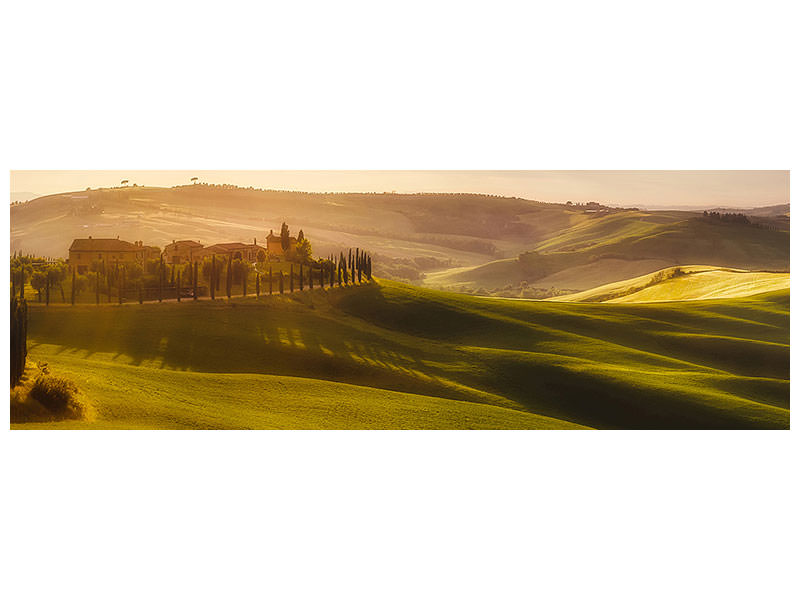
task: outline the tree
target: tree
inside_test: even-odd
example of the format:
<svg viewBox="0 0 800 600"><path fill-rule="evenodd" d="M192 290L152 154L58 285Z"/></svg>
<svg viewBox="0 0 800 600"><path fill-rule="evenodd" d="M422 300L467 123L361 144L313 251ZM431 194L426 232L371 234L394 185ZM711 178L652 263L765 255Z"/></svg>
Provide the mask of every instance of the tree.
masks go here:
<svg viewBox="0 0 800 600"><path fill-rule="evenodd" d="M126 271L126 277L129 281L134 282L140 280L142 277L144 272L143 268L140 264L136 263L132 263L127 266Z"/></svg>
<svg viewBox="0 0 800 600"><path fill-rule="evenodd" d="M247 297L247 282L251 268L250 264L246 262L240 261L242 266L242 273L241 277L242 289L242 295Z"/></svg>
<svg viewBox="0 0 800 600"><path fill-rule="evenodd" d="M194 184L196 184L198 180L198 178L197 177L193 177L189 180Z"/></svg>
<svg viewBox="0 0 800 600"><path fill-rule="evenodd" d="M158 301L162 302L163 293L164 273L163 254L159 260L159 264L158 268L159 272L158 283Z"/></svg>
<svg viewBox="0 0 800 600"><path fill-rule="evenodd" d="M228 298L230 299L232 291L233 272L232 271L232 254L229 254L229 258L227 271L226 278L226 293Z"/></svg>
<svg viewBox="0 0 800 600"><path fill-rule="evenodd" d="M312 248L310 243L307 239L303 238L302 240L298 237L298 242L296 248L296 256L299 261L307 263L311 261L312 257Z"/></svg>
<svg viewBox="0 0 800 600"><path fill-rule="evenodd" d="M39 301L41 301L42 294L48 284L46 272L37 270L33 272L30 282L32 287L36 290L39 296Z"/></svg>
<svg viewBox="0 0 800 600"><path fill-rule="evenodd" d="M103 270L106 274L106 284L107 302L110 303L111 301L112 274L111 270L107 268Z"/></svg>
<svg viewBox="0 0 800 600"><path fill-rule="evenodd" d="M305 239L304 233L302 229L300 229L298 233L297 240L297 242L298 244Z"/></svg>
<svg viewBox="0 0 800 600"><path fill-rule="evenodd" d="M76 275L73 280L74 284L75 294L80 294L81 292L89 287L89 281L86 275Z"/></svg>
<svg viewBox="0 0 800 600"><path fill-rule="evenodd" d="M24 372L27 353L27 305L24 299L20 300L12 298L10 302L10 339L11 387L18 385Z"/></svg>
<svg viewBox="0 0 800 600"><path fill-rule="evenodd" d="M213 254L211 258L210 269L210 281L209 279L210 287L210 291L211 299L214 300L215 298L215 291L216 269L216 258Z"/></svg>
<svg viewBox="0 0 800 600"><path fill-rule="evenodd" d="M121 185L124 186L128 184L129 182L130 181L126 179L121 181Z"/></svg>
<svg viewBox="0 0 800 600"><path fill-rule="evenodd" d="M285 252L289 249L290 245L290 233L287 224L283 221L281 228L281 234L280 232L282 250Z"/></svg>

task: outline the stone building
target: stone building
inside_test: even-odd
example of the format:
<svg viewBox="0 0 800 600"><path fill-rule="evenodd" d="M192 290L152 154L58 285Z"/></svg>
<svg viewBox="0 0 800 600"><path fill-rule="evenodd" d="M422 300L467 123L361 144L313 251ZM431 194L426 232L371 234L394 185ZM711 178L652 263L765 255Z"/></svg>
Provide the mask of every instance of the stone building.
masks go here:
<svg viewBox="0 0 800 600"><path fill-rule="evenodd" d="M70 246L68 264L77 270L80 275L89 271L93 263L106 263L106 265L140 263L153 258L158 258L160 251L159 247L145 246L142 241L133 242L109 238L94 238L90 237L83 239L75 239Z"/></svg>

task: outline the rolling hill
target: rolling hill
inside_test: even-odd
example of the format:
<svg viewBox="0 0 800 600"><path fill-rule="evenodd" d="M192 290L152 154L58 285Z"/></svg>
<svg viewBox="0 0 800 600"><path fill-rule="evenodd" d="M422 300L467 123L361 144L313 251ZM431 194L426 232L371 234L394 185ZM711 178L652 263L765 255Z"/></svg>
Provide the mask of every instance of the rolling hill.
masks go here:
<svg viewBox="0 0 800 600"><path fill-rule="evenodd" d="M118 427L471 428L787 428L789 423L789 295L787 290L741 298L660 304L593 304L497 300L439 292L387 281L357 287L308 291L289 296L165 304L32 307L29 328L31 360L48 362L53 371L73 377L94 408L94 420L17 425L13 427Z"/></svg>
<svg viewBox="0 0 800 600"><path fill-rule="evenodd" d="M572 302L656 302L737 298L789 289L790 278L788 273L780 273L740 270L709 266L690 265L663 269L643 276L609 284L578 293L554 298L553 301Z"/></svg>
<svg viewBox="0 0 800 600"><path fill-rule="evenodd" d="M406 278L418 278L421 269L459 264L479 264L492 257L514 255L526 248L537 235L537 227L519 219L530 212L561 215L564 206L543 204L521 199L468 194L312 193L203 185L168 188L136 187L88 190L45 196L11 207L11 250L63 258L73 238L90 236L142 240L162 247L175 239L199 239L208 244L226 241L248 241L254 237L262 242L269 229L278 229L285 220L295 232L300 227L313 242L315 253L324 256L341 248L369 247L387 275L402 267Z"/></svg>
<svg viewBox="0 0 800 600"><path fill-rule="evenodd" d="M785 207L767 207L762 211L752 211L752 225L720 222L691 212L617 209L595 205L549 204L522 199L474 194L314 193L189 184L172 188L134 187L88 190L41 197L11 207L11 250L63 258L73 238L93 236L140 240L162 246L176 239L198 239L205 243L259 240L285 220L294 231L302 227L318 256L353 247L369 248L374 258L376 275L439 289L483 295L541 298L584 290L680 264L708 264L747 269L788 270L788 218Z"/></svg>
<svg viewBox="0 0 800 600"><path fill-rule="evenodd" d="M629 278L643 276L665 267L689 264L710 264L739 269L789 271L789 233L777 227L755 224L728 223L700 216L686 217L685 213L648 213L626 212L579 220L571 227L536 245L532 251L522 253L517 258L492 261L477 267L444 270L428 275L425 283L433 287L489 295L493 289L500 295L526 296L526 288L539 291L527 297L546 297L584 290Z"/></svg>

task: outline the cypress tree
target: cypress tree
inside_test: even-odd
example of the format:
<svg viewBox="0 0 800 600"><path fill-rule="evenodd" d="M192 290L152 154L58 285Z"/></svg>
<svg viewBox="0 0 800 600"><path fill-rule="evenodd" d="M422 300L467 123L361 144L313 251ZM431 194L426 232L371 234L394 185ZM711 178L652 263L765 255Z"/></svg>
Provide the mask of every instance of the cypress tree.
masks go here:
<svg viewBox="0 0 800 600"><path fill-rule="evenodd" d="M138 300L139 304L142 304L143 302L142 284L141 280L140 280L137 287L138 287Z"/></svg>
<svg viewBox="0 0 800 600"><path fill-rule="evenodd" d="M309 282L308 280L309 286L309 290L313 290L313 262L309 267Z"/></svg>
<svg viewBox="0 0 800 600"><path fill-rule="evenodd" d="M247 284L248 274L247 269L246 267L243 274L242 283L242 293L243 297L247 297Z"/></svg>
<svg viewBox="0 0 800 600"><path fill-rule="evenodd" d="M173 262L171 269L170 285L174 285L175 283L175 265Z"/></svg>
<svg viewBox="0 0 800 600"><path fill-rule="evenodd" d="M228 298L231 299L232 285L232 254L229 254L229 258L227 271L226 278L226 293Z"/></svg>
<svg viewBox="0 0 800 600"><path fill-rule="evenodd" d="M125 268L123 265L122 271L121 280L122 281L118 280L118 301L121 305L123 301L124 290L125 284Z"/></svg>
<svg viewBox="0 0 800 600"><path fill-rule="evenodd" d="M160 256L159 267L158 293L158 301L162 303L163 295L163 289L164 271L163 256L164 255Z"/></svg>
<svg viewBox="0 0 800 600"><path fill-rule="evenodd" d="M75 297L76 275L76 269L77 268L73 267L72 274L72 280L71 299L71 303L74 307L75 301Z"/></svg>
<svg viewBox="0 0 800 600"><path fill-rule="evenodd" d="M353 260L351 258L350 267L350 280L352 284L355 284L355 265Z"/></svg>
<svg viewBox="0 0 800 600"><path fill-rule="evenodd" d="M260 273L256 271L256 281L255 279L256 285L256 293L258 299L260 296Z"/></svg>
<svg viewBox="0 0 800 600"><path fill-rule="evenodd" d="M177 276L176 283L177 281L176 290L176 294L177 302L181 302L181 273L179 269Z"/></svg>
<svg viewBox="0 0 800 600"><path fill-rule="evenodd" d="M299 269L299 287L300 291L304 291L304 281L303 266L304 265L300 264Z"/></svg>
<svg viewBox="0 0 800 600"><path fill-rule="evenodd" d="M25 271L24 264L21 268L20 277L20 301L24 300L25 278Z"/></svg>
<svg viewBox="0 0 800 600"><path fill-rule="evenodd" d="M49 305L50 293L50 277L51 275L49 269L46 272L46 282L45 291L46 289L45 301L46 305Z"/></svg>
<svg viewBox="0 0 800 600"><path fill-rule="evenodd" d="M193 271L193 299L197 301L198 295L197 296L198 271L198 263L199 262L195 261Z"/></svg>
<svg viewBox="0 0 800 600"><path fill-rule="evenodd" d="M24 372L27 353L27 304L24 299L19 299L12 297L10 303L10 363L11 387L18 385Z"/></svg>
<svg viewBox="0 0 800 600"><path fill-rule="evenodd" d="M281 240L281 246L284 253L289 249L290 243L290 233L287 224L283 221L281 228L280 236Z"/></svg>
<svg viewBox="0 0 800 600"><path fill-rule="evenodd" d="M284 293L284 287L283 274L282 270L280 270L279 275L279 293L282 294Z"/></svg>
<svg viewBox="0 0 800 600"><path fill-rule="evenodd" d="M100 273L98 270L96 273L96 304L98 304L99 306L100 300L99 284L100 280Z"/></svg>
<svg viewBox="0 0 800 600"><path fill-rule="evenodd" d="M294 289L293 267L293 264L290 264L289 283L290 294L291 293L293 293Z"/></svg>
<svg viewBox="0 0 800 600"><path fill-rule="evenodd" d="M270 297L273 293L273 277L272 268L270 265L269 270L269 287L268 285L269 291L269 292Z"/></svg>
<svg viewBox="0 0 800 600"><path fill-rule="evenodd" d="M215 285L216 273L215 275L216 268L216 264L215 255L212 255L211 271L210 282L210 291L211 299L215 301Z"/></svg>

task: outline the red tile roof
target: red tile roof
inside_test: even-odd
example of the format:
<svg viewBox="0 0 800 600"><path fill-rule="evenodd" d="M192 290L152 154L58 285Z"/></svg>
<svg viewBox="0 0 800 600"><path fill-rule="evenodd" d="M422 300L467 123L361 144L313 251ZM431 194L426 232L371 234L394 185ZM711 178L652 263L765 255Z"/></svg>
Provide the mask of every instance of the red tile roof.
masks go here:
<svg viewBox="0 0 800 600"><path fill-rule="evenodd" d="M134 252L140 249L133 243L117 239L95 238L89 238L87 239L75 239L70 246L69 251L86 252L100 251L101 252Z"/></svg>

